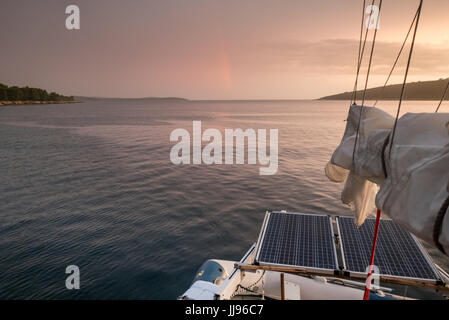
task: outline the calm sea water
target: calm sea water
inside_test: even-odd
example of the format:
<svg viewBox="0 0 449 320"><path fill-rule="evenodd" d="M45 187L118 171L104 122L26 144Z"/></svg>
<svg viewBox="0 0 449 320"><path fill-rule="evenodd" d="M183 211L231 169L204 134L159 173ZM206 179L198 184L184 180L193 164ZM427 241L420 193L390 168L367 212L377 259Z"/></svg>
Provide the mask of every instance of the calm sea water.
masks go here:
<svg viewBox="0 0 449 320"><path fill-rule="evenodd" d="M266 209L274 209L314 213L351 214L339 201L341 185L329 182L322 171L343 133L348 106L346 102L316 101L251 102L159 102L128 100L107 100L64 105L10 106L0 109L0 298L55 299L174 299L188 288L196 270L207 258L238 260L256 240ZM192 120L202 120L203 128L254 128L279 129L279 172L273 176L259 176L258 165L195 165L175 166L168 160L172 144L169 140L170 132L177 127L192 130ZM65 290L65 267L73 263L81 268L81 291ZM406 102L403 111L434 111L436 102ZM396 103L384 102L379 106L393 114ZM432 251L438 263L449 269L448 260ZM423 295L410 290L410 294Z"/></svg>

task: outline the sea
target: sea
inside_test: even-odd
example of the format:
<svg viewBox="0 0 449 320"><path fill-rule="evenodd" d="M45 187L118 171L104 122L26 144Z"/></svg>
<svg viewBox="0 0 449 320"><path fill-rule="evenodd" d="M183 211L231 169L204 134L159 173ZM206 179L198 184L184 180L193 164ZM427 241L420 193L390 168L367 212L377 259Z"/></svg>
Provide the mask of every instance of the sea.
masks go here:
<svg viewBox="0 0 449 320"><path fill-rule="evenodd" d="M256 242L266 210L284 210L317 214L352 215L350 209L339 201L343 185L331 182L324 176L324 168L342 137L346 122L348 102L308 100L282 101L196 101L137 99L89 99L82 103L68 104L7 106L0 107L0 299L175 299L189 287L197 270L204 261L211 258L237 260ZM180 128L192 132L193 121L201 121L203 129L273 129L278 129L278 172L273 175L259 175L260 164L192 164L174 165L170 159L170 151L175 143L170 141L172 131ZM433 112L438 102L405 101L401 112ZM65 284L68 265L77 265L80 271L80 290L67 290ZM431 255L439 265L449 270L449 259L426 245ZM420 298L439 298L431 292L409 288L408 296ZM377 106L392 114L396 113L397 101L382 101Z"/></svg>

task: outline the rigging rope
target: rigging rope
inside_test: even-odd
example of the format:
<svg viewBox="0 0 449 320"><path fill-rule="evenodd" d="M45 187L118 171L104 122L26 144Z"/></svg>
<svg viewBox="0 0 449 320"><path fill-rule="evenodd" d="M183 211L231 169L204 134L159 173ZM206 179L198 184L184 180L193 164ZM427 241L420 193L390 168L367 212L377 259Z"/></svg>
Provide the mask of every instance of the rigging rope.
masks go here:
<svg viewBox="0 0 449 320"><path fill-rule="evenodd" d="M410 26L406 36L400 49L394 63L386 80L380 94L380 97L382 97L385 89L395 68L401 55L407 41L410 33L417 17L418 11L417 13L416 11L415 16ZM379 100L379 98L378 98L373 105L374 108L377 104Z"/></svg>
<svg viewBox="0 0 449 320"><path fill-rule="evenodd" d="M362 114L363 106L365 101L366 93L369 77L372 61L377 34L380 15L383 0L380 0L379 5L379 9L374 32L373 41L371 49L369 62L368 66L363 95L362 102L359 113L359 118L357 128L353 151L353 162L355 166L355 154L359 133L360 125ZM368 31L368 27L366 32L367 33ZM374 4L374 0L373 0L373 4Z"/></svg>
<svg viewBox="0 0 449 320"><path fill-rule="evenodd" d="M366 281L364 295L363 300L369 300L370 291L371 283L371 277L373 273L374 260L378 235L379 226L380 224L381 210L377 209L376 220L376 222L374 232L372 248L370 261L369 270Z"/></svg>
<svg viewBox="0 0 449 320"><path fill-rule="evenodd" d="M391 157L392 146L393 146L396 129L402 103L404 92L411 60L412 55L414 47L416 36L420 18L423 2L423 0L420 0L420 2L419 6L417 10L417 18L415 23L415 27L413 37L411 44L408 60L403 83L396 116L394 125L391 137L391 142L389 150L389 157Z"/></svg>
<svg viewBox="0 0 449 320"><path fill-rule="evenodd" d="M380 0L379 6L379 10L374 33L372 46L371 49L370 58L366 77L364 90L361 108L362 110L365 101L366 93L369 77L372 61L374 50L376 39L378 28L379 21L382 4L383 0ZM360 123L360 118L359 121Z"/></svg>
<svg viewBox="0 0 449 320"><path fill-rule="evenodd" d="M446 96L447 90L448 92L449 84L449 79L447 85L445 89L442 97L437 108L436 109L435 113L437 113L438 112L441 105Z"/></svg>
<svg viewBox="0 0 449 320"><path fill-rule="evenodd" d="M355 82L354 86L353 93L351 100L351 104L356 102L357 94L358 78L361 65L361 62L363 58L363 54L366 42L367 34L365 34L365 39L363 43L363 51L361 50L362 44L363 27L365 11L366 0L363 1L362 12L361 23L360 34L359 43L358 54L357 69ZM370 17L371 19L371 14Z"/></svg>
<svg viewBox="0 0 449 320"><path fill-rule="evenodd" d="M265 269L259 279L250 285L246 287L241 285L242 284L238 284L235 291L234 292L231 296L231 298L236 297L234 296L244 293L239 290L241 289L248 292L254 293L258 293L258 291L252 288L254 287L262 280L265 274ZM265 283L261 284L264 285L264 284Z"/></svg>
<svg viewBox="0 0 449 320"><path fill-rule="evenodd" d="M408 60L403 83L396 117L391 139L389 154L391 157L391 150L397 125L399 115L404 93L407 78L414 46L421 12L422 8L423 0L420 0L420 3L414 18L412 22L411 27L415 24L415 27L410 49ZM371 281L371 277L373 273L373 269L375 253L378 236L379 226L380 224L381 210L377 209L376 222L373 239L369 269L363 299L365 300L369 300ZM377 24L376 26L376 30L374 35L373 42L366 80L362 103L360 109L360 113L354 147L353 156L353 160L357 143L357 138L359 134L360 125L363 107L366 95L366 91L371 63L375 42L377 30ZM405 40L387 80L388 81L406 42L410 32L411 28L410 29ZM379 13L382 4L382 0L380 0Z"/></svg>

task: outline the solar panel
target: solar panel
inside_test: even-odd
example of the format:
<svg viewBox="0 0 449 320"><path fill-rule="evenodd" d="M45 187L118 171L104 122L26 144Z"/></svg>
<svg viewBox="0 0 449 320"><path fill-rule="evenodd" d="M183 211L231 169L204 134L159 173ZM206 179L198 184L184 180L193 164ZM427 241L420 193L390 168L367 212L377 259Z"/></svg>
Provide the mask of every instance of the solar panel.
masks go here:
<svg viewBox="0 0 449 320"><path fill-rule="evenodd" d="M389 219L382 219L380 224L374 263L379 269L380 275L436 281L439 278L429 258L416 238ZM358 228L355 225L352 217L337 217L337 224L341 240L344 268L352 274L366 274L366 269L369 264L372 247L375 223L375 219L366 219L363 225Z"/></svg>
<svg viewBox="0 0 449 320"><path fill-rule="evenodd" d="M280 265L293 266L332 271L337 269L337 262L335 244L331 217L324 215L316 215L295 213L277 212L268 212L265 220L264 227L258 241L258 252L255 260L260 264L271 265Z"/></svg>

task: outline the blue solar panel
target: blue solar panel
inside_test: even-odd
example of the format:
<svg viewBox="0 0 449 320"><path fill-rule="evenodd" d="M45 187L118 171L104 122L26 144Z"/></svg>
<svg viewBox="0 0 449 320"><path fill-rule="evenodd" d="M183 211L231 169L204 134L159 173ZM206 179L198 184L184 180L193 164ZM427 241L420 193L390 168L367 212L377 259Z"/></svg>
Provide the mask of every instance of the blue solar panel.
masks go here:
<svg viewBox="0 0 449 320"><path fill-rule="evenodd" d="M266 222L265 232L261 236L258 255L256 259L260 264L269 264L295 266L312 268L333 270L337 269L337 265L335 245L331 219L327 216L323 215L318 215L278 212L270 212Z"/></svg>
<svg viewBox="0 0 449 320"><path fill-rule="evenodd" d="M437 280L438 277L432 264L421 246L413 236L391 220L386 219L382 219L379 228L379 232L374 263L378 268L381 275L419 279ZM338 217L337 222L341 240L345 269L351 272L361 273L365 273L370 260L375 223L375 219L367 219L361 227L357 228L352 217Z"/></svg>

